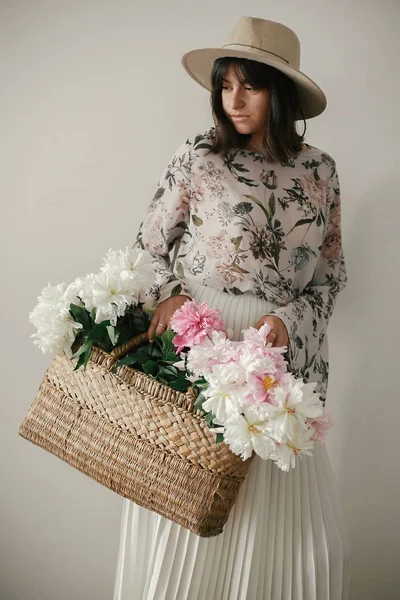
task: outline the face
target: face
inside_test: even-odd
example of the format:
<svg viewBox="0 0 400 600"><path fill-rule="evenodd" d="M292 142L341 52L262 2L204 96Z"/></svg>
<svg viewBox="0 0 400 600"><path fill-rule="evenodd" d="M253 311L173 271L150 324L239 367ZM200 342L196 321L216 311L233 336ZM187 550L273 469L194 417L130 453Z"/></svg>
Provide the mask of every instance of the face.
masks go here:
<svg viewBox="0 0 400 600"><path fill-rule="evenodd" d="M227 69L223 79L222 98L222 104L225 113L237 131L242 134L252 134L251 143L256 146L261 144L267 121L270 95L268 90L264 89L255 89L246 83L242 84L238 82L234 75L231 65Z"/></svg>

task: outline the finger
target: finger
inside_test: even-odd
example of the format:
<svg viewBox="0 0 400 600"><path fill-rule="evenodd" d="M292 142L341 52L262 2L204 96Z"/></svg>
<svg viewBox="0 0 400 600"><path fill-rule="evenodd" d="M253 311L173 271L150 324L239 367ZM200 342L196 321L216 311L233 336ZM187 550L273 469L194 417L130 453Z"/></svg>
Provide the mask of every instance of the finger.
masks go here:
<svg viewBox="0 0 400 600"><path fill-rule="evenodd" d="M275 332L271 330L266 339L267 344L268 343L272 343L273 346L277 336Z"/></svg>
<svg viewBox="0 0 400 600"><path fill-rule="evenodd" d="M261 319L253 326L257 329L259 329L265 324L269 324L268 322L263 319Z"/></svg>
<svg viewBox="0 0 400 600"><path fill-rule="evenodd" d="M148 335L149 341L152 341L155 333L156 333L156 331L157 325L160 320L160 318L159 314L155 313L153 316L151 323L148 330Z"/></svg>
<svg viewBox="0 0 400 600"><path fill-rule="evenodd" d="M151 330L151 332L149 328L149 335L148 333L149 340L150 342L154 342L153 337L154 335L161 336L168 327L167 323L165 318L158 318L157 322L154 325L152 322Z"/></svg>
<svg viewBox="0 0 400 600"><path fill-rule="evenodd" d="M148 330L148 336L149 342L151 342L153 341L154 331L154 327L150 326Z"/></svg>

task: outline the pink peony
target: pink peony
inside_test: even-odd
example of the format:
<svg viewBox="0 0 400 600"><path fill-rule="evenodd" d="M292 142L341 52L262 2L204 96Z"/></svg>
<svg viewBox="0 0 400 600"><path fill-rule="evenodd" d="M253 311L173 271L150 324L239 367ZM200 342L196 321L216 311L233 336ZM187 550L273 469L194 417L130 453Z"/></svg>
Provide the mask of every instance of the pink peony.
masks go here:
<svg viewBox="0 0 400 600"><path fill-rule="evenodd" d="M211 337L213 331L221 331L225 332L225 326L223 321L220 316L222 311L211 309L204 301L200 306L194 300L186 302L178 309L173 314L170 321L171 327L176 333L173 339L173 342L177 352L181 352L186 347L190 347L199 344L206 337Z"/></svg>
<svg viewBox="0 0 400 600"><path fill-rule="evenodd" d="M245 398L245 402L249 404L253 404L257 405L266 402L275 405L277 404L271 391L279 385L279 381L270 373L263 374L254 374L247 380L249 392Z"/></svg>
<svg viewBox="0 0 400 600"><path fill-rule="evenodd" d="M270 332L272 328L269 323L265 322L259 329L254 327L250 327L246 329L242 330L243 338L247 345L249 345L254 348L259 347L266 347L266 339Z"/></svg>
<svg viewBox="0 0 400 600"><path fill-rule="evenodd" d="M332 416L329 414L324 407L322 415L313 419L307 419L307 423L313 428L314 432L311 438L313 441L320 442L326 442L326 433L332 426Z"/></svg>

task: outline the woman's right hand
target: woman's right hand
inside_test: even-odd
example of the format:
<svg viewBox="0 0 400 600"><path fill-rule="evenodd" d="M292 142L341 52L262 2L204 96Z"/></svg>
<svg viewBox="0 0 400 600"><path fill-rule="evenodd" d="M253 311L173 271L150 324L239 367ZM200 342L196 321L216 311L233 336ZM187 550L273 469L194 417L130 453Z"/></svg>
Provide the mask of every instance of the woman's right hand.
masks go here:
<svg viewBox="0 0 400 600"><path fill-rule="evenodd" d="M187 301L191 301L193 299L186 295L175 295L168 298L159 304L158 305L154 313L148 332L149 341L152 342L154 335L161 336L164 331L168 328L170 328L170 321L172 314Z"/></svg>

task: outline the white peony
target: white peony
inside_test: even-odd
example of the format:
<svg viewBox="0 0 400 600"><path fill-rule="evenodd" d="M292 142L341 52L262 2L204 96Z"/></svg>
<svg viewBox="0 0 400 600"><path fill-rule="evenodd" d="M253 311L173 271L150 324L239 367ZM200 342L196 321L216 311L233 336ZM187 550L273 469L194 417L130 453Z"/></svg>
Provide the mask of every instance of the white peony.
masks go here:
<svg viewBox="0 0 400 600"><path fill-rule="evenodd" d="M75 322L69 311L70 303L79 304L79 300L74 295L71 289L66 287L66 283L62 283L55 286L47 285L42 291L38 299L39 303L29 315L29 321L37 328L37 332L29 337L36 338L33 343L41 349L43 354L49 353L54 354L65 351L70 358L72 355L71 346L78 332L83 326L79 323Z"/></svg>
<svg viewBox="0 0 400 600"><path fill-rule="evenodd" d="M237 356L236 346L228 339L226 334L222 331L217 331L213 330L211 334L211 338L205 337L201 343L193 346L188 354L188 369L199 377L211 372L214 365L224 363L231 363Z"/></svg>
<svg viewBox="0 0 400 600"><path fill-rule="evenodd" d="M96 311L95 323L100 323L109 318L111 325L116 326L117 318L124 315L125 311L128 306L137 304L137 299L132 295L130 281L126 279L122 280L118 273L105 272L93 277L91 290L93 301Z"/></svg>
<svg viewBox="0 0 400 600"><path fill-rule="evenodd" d="M218 420L223 422L232 415L240 411L240 402L243 395L242 385L243 381L238 376L238 369L236 364L218 364L213 367L212 372L207 374L205 377L209 385L203 392L206 399L202 406L204 411L211 412L216 416Z"/></svg>
<svg viewBox="0 0 400 600"><path fill-rule="evenodd" d="M155 280L156 275L154 267L152 255L146 250L126 247L125 250L113 250L110 248L102 260L102 265L100 269L101 274L110 274L118 275L122 281L128 280L131 294L134 295L152 286Z"/></svg>
<svg viewBox="0 0 400 600"><path fill-rule="evenodd" d="M80 295L79 297L79 292L82 286L82 278L78 278L66 287L64 294L64 299L68 307L71 303L81 307L85 308L84 304L81 300Z"/></svg>
<svg viewBox="0 0 400 600"><path fill-rule="evenodd" d="M255 373L267 373L274 374L276 371L276 366L275 361L266 348L254 347L256 348L245 347L240 355L238 362L241 368L247 373L248 377Z"/></svg>
<svg viewBox="0 0 400 600"><path fill-rule="evenodd" d="M242 330L244 342L250 347L266 347L266 339L271 330L271 326L266 322L258 329L254 327L250 327Z"/></svg>
<svg viewBox="0 0 400 600"><path fill-rule="evenodd" d="M302 457L302 455L312 455L312 450L314 446L314 442L311 438L313 434L313 430L309 428L296 427L293 432L292 438L281 444L278 443L271 457L276 463L278 467L285 471L289 471L290 469L295 467L296 461L296 456Z"/></svg>
<svg viewBox="0 0 400 600"><path fill-rule="evenodd" d="M251 407L247 407L243 409L243 415L238 413L231 416L225 423L224 440L235 454L240 455L243 460L249 458L254 450L262 459L269 459L275 450L275 443L270 436L268 426L268 418L266 414L260 417L260 412L255 410Z"/></svg>
<svg viewBox="0 0 400 600"><path fill-rule="evenodd" d="M76 294L82 301L87 311L90 313L95 306L93 292L95 276L92 272L83 277L77 277L73 283L69 286L72 292Z"/></svg>
<svg viewBox="0 0 400 600"><path fill-rule="evenodd" d="M314 391L317 382L305 383L300 379L296 379L288 372L280 381L280 385L271 392L276 405L266 404L266 409L269 411L271 432L273 436L278 442L283 443L288 440L292 440L297 426L303 429L307 429L306 422L306 418L315 418L321 415L323 411L322 405L318 395Z"/></svg>

